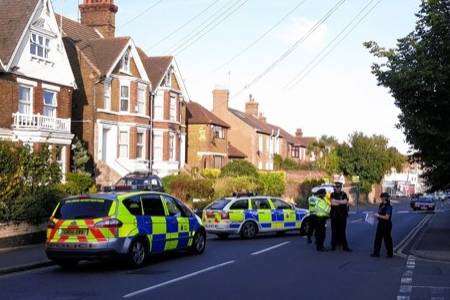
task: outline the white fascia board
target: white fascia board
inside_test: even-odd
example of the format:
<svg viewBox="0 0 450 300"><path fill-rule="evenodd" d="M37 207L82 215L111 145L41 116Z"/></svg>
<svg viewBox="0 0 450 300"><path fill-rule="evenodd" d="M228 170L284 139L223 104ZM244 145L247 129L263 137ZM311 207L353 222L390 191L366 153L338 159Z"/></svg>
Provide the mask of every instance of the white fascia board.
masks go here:
<svg viewBox="0 0 450 300"><path fill-rule="evenodd" d="M173 57L171 64L173 67L174 68L177 79L177 81L181 88L181 90L185 98L185 102L189 102L191 101L190 96L185 85L184 80L181 74L181 72L177 63L175 57Z"/></svg>

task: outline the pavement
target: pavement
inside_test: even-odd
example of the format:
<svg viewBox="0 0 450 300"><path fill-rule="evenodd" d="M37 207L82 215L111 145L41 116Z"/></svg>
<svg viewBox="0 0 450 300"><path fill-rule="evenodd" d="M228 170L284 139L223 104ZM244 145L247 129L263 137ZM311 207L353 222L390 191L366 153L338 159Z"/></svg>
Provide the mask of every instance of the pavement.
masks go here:
<svg viewBox="0 0 450 300"><path fill-rule="evenodd" d="M208 239L207 249L202 256L192 256L185 253L173 253L152 258L146 267L136 270L129 270L120 265L100 263L84 263L74 270L64 270L56 266L51 266L0 276L1 299L144 299L153 298L170 299L177 298L192 299L243 299L247 298L270 299L420 299L450 299L450 264L423 259L410 252L415 250L409 244L414 244L419 251L435 251L435 247L427 249L428 242L437 243L437 247L448 245L436 240L436 232L447 226L450 213L448 206L442 207L435 215L409 211L407 202L394 205L393 228L394 244L399 245L397 255L391 259L382 257L378 259L369 257L374 237L375 227L364 222L364 212L352 213L349 218L347 234L353 253L333 252L318 253L302 238L295 234L288 234L284 236L266 235L247 241L241 240L237 237L222 241L212 237ZM21 253L28 258L19 248L8 252L0 252L0 267L12 254ZM42 248L32 246L28 251L33 251L38 258ZM330 236L328 231L327 242Z"/></svg>

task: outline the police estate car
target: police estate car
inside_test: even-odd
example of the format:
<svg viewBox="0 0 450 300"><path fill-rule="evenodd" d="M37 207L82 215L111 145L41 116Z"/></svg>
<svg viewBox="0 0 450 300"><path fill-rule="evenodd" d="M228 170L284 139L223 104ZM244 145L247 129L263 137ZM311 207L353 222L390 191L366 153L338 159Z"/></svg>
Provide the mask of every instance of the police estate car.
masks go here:
<svg viewBox="0 0 450 300"><path fill-rule="evenodd" d="M223 198L215 201L206 207L203 212L202 218L207 232L216 235L220 238L226 238L231 234L238 234L244 239L252 239L260 232L284 232L297 230L304 234L306 221L302 226L308 215L308 210L298 208L285 202L281 199L276 197L260 196L245 196L237 197Z"/></svg>
<svg viewBox="0 0 450 300"><path fill-rule="evenodd" d="M47 232L46 253L48 258L62 266L73 266L82 260L99 259L118 256L126 258L131 266L138 267L142 265L148 255L173 250L186 249L195 254L201 254L206 248L206 233L201 219L197 216L179 200L167 194L156 192L123 192L121 193L108 193L71 197L63 200L59 203L49 221Z"/></svg>

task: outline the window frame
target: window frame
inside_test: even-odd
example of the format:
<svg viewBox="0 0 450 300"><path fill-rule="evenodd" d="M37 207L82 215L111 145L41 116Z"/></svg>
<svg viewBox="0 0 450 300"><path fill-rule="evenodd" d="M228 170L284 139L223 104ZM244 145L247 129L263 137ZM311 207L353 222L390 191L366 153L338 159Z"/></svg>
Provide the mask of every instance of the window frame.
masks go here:
<svg viewBox="0 0 450 300"><path fill-rule="evenodd" d="M153 132L153 161L154 161L158 162L163 161L164 152L164 140L163 133L161 132Z"/></svg>
<svg viewBox="0 0 450 300"><path fill-rule="evenodd" d="M286 202L279 198L272 198L270 199L272 203L272 205L273 205L275 209L292 209L292 206L290 205ZM280 208L276 206L276 201L279 202L284 205L288 207L285 208Z"/></svg>
<svg viewBox="0 0 450 300"><path fill-rule="evenodd" d="M124 54L121 60L121 68L120 70L125 73L130 74L131 70L131 53L130 49L127 49L127 50Z"/></svg>
<svg viewBox="0 0 450 300"><path fill-rule="evenodd" d="M175 133L171 132L169 132L169 161L173 162L177 161L176 154L176 137Z"/></svg>
<svg viewBox="0 0 450 300"><path fill-rule="evenodd" d="M120 101L119 108L120 112L129 112L130 108L130 86L128 82L127 84L121 83L120 88ZM123 109L122 102L125 101L126 101L127 104L126 105L127 109L125 110ZM126 88L127 90L127 94L125 97L123 94L123 88Z"/></svg>
<svg viewBox="0 0 450 300"><path fill-rule="evenodd" d="M51 51L51 38L45 35L35 32L31 32L30 37L30 41L29 39L30 45L29 52L32 57L39 59L49 60L49 55ZM42 51L42 55L39 54L40 51ZM35 50L33 54L33 46Z"/></svg>
<svg viewBox="0 0 450 300"><path fill-rule="evenodd" d="M145 159L145 147L146 135L145 131L141 130L137 130L136 137L136 159L140 159L141 160ZM142 135L142 140L143 141L139 142L139 136Z"/></svg>
<svg viewBox="0 0 450 300"><path fill-rule="evenodd" d="M43 115L50 118L56 118L57 116L57 111L58 105L57 96L58 92L48 89L43 89L42 97L43 103ZM51 104L47 104L46 102L46 98L45 97L46 93L52 94L53 95ZM52 115L50 116L46 114L46 109L49 109L52 113Z"/></svg>
<svg viewBox="0 0 450 300"><path fill-rule="evenodd" d="M234 209L234 211L239 210L246 210L250 209L250 205L249 200L248 198L243 198L245 199L240 199L235 201L234 203L229 206L229 210L233 211ZM232 207L240 202L242 202L245 201L247 202L247 208L234 208Z"/></svg>
<svg viewBox="0 0 450 300"><path fill-rule="evenodd" d="M111 109L111 104L112 84L112 80L113 79L109 78L104 81L104 103L103 108L108 111L112 110Z"/></svg>
<svg viewBox="0 0 450 300"><path fill-rule="evenodd" d="M169 120L173 122L177 122L177 96L173 94L171 94L169 100Z"/></svg>
<svg viewBox="0 0 450 300"><path fill-rule="evenodd" d="M132 196L123 200L122 203L130 214L134 216L142 216L144 215L143 204L140 196ZM140 214L133 214L129 209L125 203L125 201L130 201L128 200L136 201L136 199L139 203L140 207Z"/></svg>
<svg viewBox="0 0 450 300"><path fill-rule="evenodd" d="M259 210L263 209L267 210L271 210L272 209L270 201L268 198L259 197L257 198L253 198L251 199L252 205L252 209ZM264 201L268 204L269 208L260 208L260 205L256 205L256 201Z"/></svg>
<svg viewBox="0 0 450 300"><path fill-rule="evenodd" d="M34 88L31 86L23 84L19 84L18 107L18 112L25 115L32 115L33 113L33 96ZM28 91L28 102L24 101L24 99L21 99L21 89L27 89ZM25 105L29 107L28 112L22 112L20 111L21 105Z"/></svg>
<svg viewBox="0 0 450 300"><path fill-rule="evenodd" d="M154 97L153 106L153 116L152 116L154 120L163 120L164 118L164 93L160 91L158 91Z"/></svg>
<svg viewBox="0 0 450 300"><path fill-rule="evenodd" d="M215 125L211 125L213 134L213 137L217 139L224 139L225 137L225 128L224 128L221 126Z"/></svg>
<svg viewBox="0 0 450 300"><path fill-rule="evenodd" d="M159 217L165 217L167 216L163 201L162 197L160 195L156 194L145 194L140 196L141 201L142 205L143 213L144 216ZM158 200L156 200L156 196L159 200L160 205L161 204L163 215L151 215L146 213L145 206L146 200L148 201L158 201ZM150 197L152 197L154 198L150 200Z"/></svg>
<svg viewBox="0 0 450 300"><path fill-rule="evenodd" d="M140 84L138 84L137 93L136 108L136 112L140 114L146 114L146 101L147 91L146 87Z"/></svg>
<svg viewBox="0 0 450 300"><path fill-rule="evenodd" d="M118 158L129 158L129 146L130 142L129 131L128 129L120 129L119 127L118 136ZM121 140L121 135L122 133L126 133L126 144L125 142ZM121 151L122 147L126 147L126 156L122 156L122 152Z"/></svg>

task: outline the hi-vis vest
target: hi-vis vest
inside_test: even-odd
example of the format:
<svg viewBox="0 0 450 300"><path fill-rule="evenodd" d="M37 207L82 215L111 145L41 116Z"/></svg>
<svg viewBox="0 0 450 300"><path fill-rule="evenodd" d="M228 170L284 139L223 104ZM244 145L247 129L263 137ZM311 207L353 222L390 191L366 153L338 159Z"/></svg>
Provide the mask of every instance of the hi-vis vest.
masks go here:
<svg viewBox="0 0 450 300"><path fill-rule="evenodd" d="M316 206L318 199L319 198L313 195L308 198L309 209L309 213L312 214L316 214Z"/></svg>
<svg viewBox="0 0 450 300"><path fill-rule="evenodd" d="M328 217L330 214L331 207L327 202L326 200L319 197L318 196L315 208L316 215L320 217Z"/></svg>

